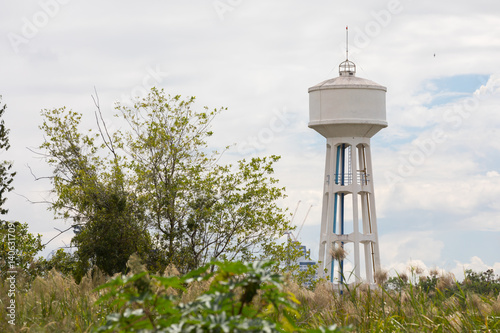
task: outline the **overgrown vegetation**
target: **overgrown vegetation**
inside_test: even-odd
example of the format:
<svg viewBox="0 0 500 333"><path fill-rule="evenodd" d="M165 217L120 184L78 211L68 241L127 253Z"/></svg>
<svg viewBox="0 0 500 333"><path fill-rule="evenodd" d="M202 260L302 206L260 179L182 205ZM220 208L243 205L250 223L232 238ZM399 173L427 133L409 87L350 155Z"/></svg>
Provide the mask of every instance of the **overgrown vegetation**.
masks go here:
<svg viewBox="0 0 500 333"><path fill-rule="evenodd" d="M283 289L282 277L272 272L271 262L259 262L248 263L236 262L213 262L183 276L160 276L150 275L141 268L136 258L131 258L130 265L135 274L128 277L117 277L99 288L108 290L100 299L99 303L111 300L121 309L107 316L107 322L97 330L101 332L132 331L153 332L157 331L168 332L333 332L341 331L335 325L323 329L302 328L296 325L296 320L300 313L295 308L298 302L292 294ZM204 291L200 295L196 295L196 289ZM217 267L214 272L212 265Z"/></svg>
<svg viewBox="0 0 500 333"><path fill-rule="evenodd" d="M284 196L284 189L278 187L272 175L277 156L238 161L236 166L218 164L219 152L208 153L206 139L211 135L209 124L220 110L197 112L190 110L194 99L167 96L154 88L148 97L138 102L132 107L118 106L119 115L129 126L128 130L110 132L103 122L97 101L97 130L86 133L80 130L81 115L63 108L43 111L45 140L41 147L47 160L54 168L52 183L56 199L49 204L56 216L71 221L76 234L71 243L78 249L73 254L60 249L48 260L37 256L44 247L40 236L29 233L27 223L0 221L0 304L0 332L396 332L447 332L500 331L500 278L491 270L480 272L466 271L463 282L457 282L452 275L433 270L426 276L421 269L413 267L387 280L387 272L378 272L376 289L363 285L344 285L341 293L324 281L316 281L305 286L317 268L311 264L308 271L299 272L295 259L305 255L294 242L279 243L275 240L290 230L290 222L275 202ZM6 214L5 194L13 189L12 162L0 163L0 214ZM0 151L9 149L8 132L2 119L0 123ZM345 255L339 252L333 255L339 261ZM0 118L7 109L4 105L0 110ZM14 314L8 306L15 303Z"/></svg>
<svg viewBox="0 0 500 333"><path fill-rule="evenodd" d="M7 323L5 306L1 308L0 331L5 332L143 332L218 332L339 332L347 331L362 332L449 332L500 331L500 296L497 289L500 284L500 277L491 275L489 271L480 273L467 271L465 281L457 282L448 274L433 272L429 275L409 276L402 274L372 290L366 285L346 285L342 294L334 290L329 283L319 283L313 290L302 287L293 278L274 274L271 263L213 262L186 274L181 274L171 265L161 274L151 274L137 256L132 256L127 263L128 273L110 278L95 270L86 274L78 285L69 273L66 277L55 269L31 282L21 274L17 282L17 302L16 327ZM8 284L3 279L0 286L1 302L6 305ZM478 289L475 283L490 281ZM430 279L435 281L433 288L427 288Z"/></svg>

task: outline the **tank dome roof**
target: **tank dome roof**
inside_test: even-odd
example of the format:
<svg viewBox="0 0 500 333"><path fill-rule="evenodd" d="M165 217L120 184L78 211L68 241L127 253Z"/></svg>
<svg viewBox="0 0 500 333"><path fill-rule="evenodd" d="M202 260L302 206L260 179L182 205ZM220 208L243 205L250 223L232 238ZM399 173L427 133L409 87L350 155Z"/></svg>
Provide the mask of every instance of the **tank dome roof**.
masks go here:
<svg viewBox="0 0 500 333"><path fill-rule="evenodd" d="M331 89L352 88L374 89L379 90L387 91L387 88L373 81L366 79L354 76L340 76L335 78L329 79L322 82L309 88L308 91L311 92L317 90Z"/></svg>

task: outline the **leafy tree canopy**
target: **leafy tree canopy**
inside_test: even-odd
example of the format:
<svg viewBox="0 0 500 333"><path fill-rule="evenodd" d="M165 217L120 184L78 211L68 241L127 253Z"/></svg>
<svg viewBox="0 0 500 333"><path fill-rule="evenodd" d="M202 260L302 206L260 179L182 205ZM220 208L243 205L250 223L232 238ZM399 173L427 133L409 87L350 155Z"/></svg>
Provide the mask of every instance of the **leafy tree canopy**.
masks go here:
<svg viewBox="0 0 500 333"><path fill-rule="evenodd" d="M153 88L147 97L131 106L116 104L116 116L128 124L127 128L111 132L102 120L98 103L96 114L97 124L95 129L85 132L80 129L82 114L63 108L41 111L45 121L41 127L45 134L45 142L39 147L44 151L47 162L53 166L52 184L56 199L50 206L58 217L71 220L82 230L73 240L76 246L82 272L95 264L109 274L125 270L127 258L136 251L151 269L163 269L171 263L184 273L201 266L213 260L249 260L265 256L276 246L276 239L290 229L289 221L277 202L285 196L284 189L277 186L277 180L272 177L274 164L280 157L274 156L239 161L234 165L222 165L218 163L221 154L209 150L206 139L212 135L210 128L211 120L224 109L195 111L193 107L194 99L167 95L161 90Z"/></svg>

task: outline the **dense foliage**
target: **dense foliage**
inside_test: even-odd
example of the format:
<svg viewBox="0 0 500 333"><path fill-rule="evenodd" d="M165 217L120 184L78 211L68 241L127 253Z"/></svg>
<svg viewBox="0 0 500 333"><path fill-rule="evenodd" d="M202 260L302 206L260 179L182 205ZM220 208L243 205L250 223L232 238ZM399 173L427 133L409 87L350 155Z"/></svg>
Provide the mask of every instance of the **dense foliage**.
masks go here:
<svg viewBox="0 0 500 333"><path fill-rule="evenodd" d="M450 274L432 270L425 276L422 269L413 267L388 279L384 273L377 277L378 286L344 284L341 293L323 280L310 283L316 267L311 265L309 271L299 272L295 259L305 255L294 242L277 243L276 239L290 229L290 224L275 202L285 195L272 176L276 156L239 161L235 166L218 164L219 153L208 153L206 138L210 136L209 123L220 110L197 112L190 110L194 99L166 96L154 88L148 97L135 104L133 108L118 106L119 115L129 126L128 130L110 132L103 122L97 102L97 131L82 132L80 128L81 115L63 108L43 111L45 140L41 146L47 160L54 168L52 183L56 199L50 206L57 216L72 221L76 234L72 241L78 250L71 254L59 248L49 260L36 256L44 248L40 235L31 234L26 223L0 221L0 304L15 304L15 314L5 306L0 307L0 332L341 332L345 331L402 332L447 332L500 331L500 279L491 269L484 272L465 271L465 281L459 282ZM6 214L4 194L12 190L11 162L4 161L0 166L0 214ZM10 148L3 119L0 123L0 150ZM6 110L4 105L0 110L0 118Z"/></svg>
<svg viewBox="0 0 500 333"><path fill-rule="evenodd" d="M77 284L72 277L75 266L74 257L62 250L57 251L49 261L34 258L41 241L28 232L26 225L16 224L17 239L22 257L16 284L16 326L9 325L5 306L0 309L0 332L16 332L22 329L35 332L86 332L91 331L126 332L169 331L190 332L197 328L205 332L229 331L292 331L317 332L328 331L325 327L333 325L340 327L351 326L355 331L404 332L445 332L494 331L500 329L500 297L498 290L500 279L490 270L480 273L467 270L465 280L457 283L451 274L440 273L436 270L431 271L429 276L422 274L422 270L409 270L389 279L374 290L365 285L346 285L342 294L333 290L328 283L320 283L311 290L296 283L298 276L289 276L287 280L274 272L276 267L268 263L212 262L184 276L170 265L161 276L147 271L138 256L132 256L127 264L128 274L107 278L97 270L87 272ZM3 305L8 303L8 282L3 278L0 282L0 299ZM337 328L337 332L349 330Z"/></svg>

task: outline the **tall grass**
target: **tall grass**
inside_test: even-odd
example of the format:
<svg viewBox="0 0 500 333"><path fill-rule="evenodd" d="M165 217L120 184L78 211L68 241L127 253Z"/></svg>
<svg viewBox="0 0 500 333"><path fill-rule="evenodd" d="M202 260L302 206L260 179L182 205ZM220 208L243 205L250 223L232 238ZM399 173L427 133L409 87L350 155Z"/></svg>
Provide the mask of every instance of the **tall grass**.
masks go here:
<svg viewBox="0 0 500 333"><path fill-rule="evenodd" d="M445 281L448 277L442 276L441 291L438 287L435 292L426 292L418 285L400 280L402 287L398 290L381 287L373 289L364 284L347 286L342 294L333 290L330 284L324 283L317 286L314 291L304 289L293 283L288 284L289 290L294 293L301 304L301 323L312 327L335 324L340 326L353 325L355 332L500 332L500 295L479 295L464 291L458 283L454 282L450 285Z"/></svg>
<svg viewBox="0 0 500 333"><path fill-rule="evenodd" d="M105 277L97 271L92 276L89 272L82 280L80 284L76 284L72 278L63 277L59 272L52 270L44 277L38 277L31 283L22 278L16 281L17 290L16 297L16 325L10 325L6 318L6 305L9 300L7 293L7 283L2 283L0 287L2 305L1 311L0 332L88 332L104 319L108 306L103 307L96 306L95 302L99 296L97 292L93 291L96 287L105 282Z"/></svg>
<svg viewBox="0 0 500 333"><path fill-rule="evenodd" d="M336 324L341 327L350 325L357 332L500 332L500 294L479 295L468 291L446 274L439 276L435 289L431 291L425 290L411 278L404 275L398 276L400 288L380 287L374 289L362 284L346 286L342 294L335 292L329 283L318 284L314 290L308 290L291 281L286 282L285 290L294 294L299 301L297 323L302 328L314 328ZM8 325L6 315L7 285L4 281L0 282L1 302L0 332L91 332L104 323L106 315L117 310L110 302L98 306L94 303L101 295L94 289L105 282L107 278L98 272L85 276L79 284L53 270L44 277L37 277L31 284L21 279L17 281L16 312L16 326ZM211 280L189 284L180 299L183 303L192 301L205 292L210 286ZM164 271L166 276L178 274L173 267Z"/></svg>

